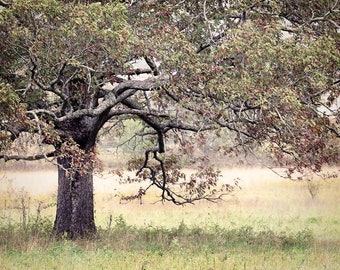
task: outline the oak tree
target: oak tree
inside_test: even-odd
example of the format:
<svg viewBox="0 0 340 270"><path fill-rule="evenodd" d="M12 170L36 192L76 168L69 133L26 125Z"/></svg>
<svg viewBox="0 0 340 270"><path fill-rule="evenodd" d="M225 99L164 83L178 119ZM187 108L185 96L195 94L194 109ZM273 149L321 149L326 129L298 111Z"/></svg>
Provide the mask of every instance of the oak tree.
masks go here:
<svg viewBox="0 0 340 270"><path fill-rule="evenodd" d="M211 167L202 168L188 178L180 171L179 156L185 153L191 155L204 144L207 133L219 135L222 130L228 130L232 142L226 141L218 148L227 153L235 151L251 151L257 147L268 153L273 163L286 168L288 176L306 170L320 172L323 164L332 164L338 160L339 110L335 104L339 99L340 71L340 18L339 1L332 0L312 1L283 1L165 0L105 1L9 0L0 2L0 157L5 160L18 159L28 160L47 159L56 162L58 170L58 194L55 230L58 235L67 234L71 239L95 233L93 201L93 171L96 165L95 147L99 132L105 127L118 128L124 120L133 119L142 123L142 129L135 131L148 142L144 156L130 162L129 167L137 171L137 180L147 180L161 191L160 198L178 204L190 203L202 199L213 200L232 190L230 185L216 185L219 173ZM20 148L24 140L39 146L39 151L30 156L15 153L13 147ZM172 152L170 148L178 144L180 151ZM147 190L140 190L136 196L141 197ZM196 136L188 137L187 132Z"/></svg>

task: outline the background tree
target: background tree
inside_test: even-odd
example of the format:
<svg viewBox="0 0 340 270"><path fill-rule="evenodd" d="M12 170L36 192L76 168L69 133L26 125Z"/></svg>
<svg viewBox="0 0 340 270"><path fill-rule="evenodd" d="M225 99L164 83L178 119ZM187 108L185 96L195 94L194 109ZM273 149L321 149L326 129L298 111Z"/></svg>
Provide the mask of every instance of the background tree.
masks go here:
<svg viewBox="0 0 340 270"><path fill-rule="evenodd" d="M339 1L227 1L215 0L193 1L107 1L97 4L92 1L16 0L1 3L0 18L0 115L1 158L34 160L52 158L58 165L58 196L55 231L73 238L95 232L93 204L93 173L96 163L95 147L98 134L104 125L114 128L127 119L141 121L142 129L137 131L150 145L145 151L145 155L130 162L129 167L138 171L136 181L148 179L151 185L161 189L161 199L179 204L190 203L202 199L212 200L231 190L227 184L217 189L218 172L209 167L202 168L188 179L180 171L178 156L172 154L166 142L177 143L183 152L193 156L194 143L201 147L205 141L205 133L214 130L218 136L222 127L234 133L232 147L227 142L221 147L225 152L238 151L250 151L258 146L268 152L275 163L287 168L288 175L308 169L319 173L324 163L336 162L338 153L338 107L333 104L339 99L339 55ZM40 152L31 156L15 155L12 146L19 140L31 140L39 146ZM188 139L186 132L195 132L195 139ZM148 189L138 191L137 197L142 196Z"/></svg>

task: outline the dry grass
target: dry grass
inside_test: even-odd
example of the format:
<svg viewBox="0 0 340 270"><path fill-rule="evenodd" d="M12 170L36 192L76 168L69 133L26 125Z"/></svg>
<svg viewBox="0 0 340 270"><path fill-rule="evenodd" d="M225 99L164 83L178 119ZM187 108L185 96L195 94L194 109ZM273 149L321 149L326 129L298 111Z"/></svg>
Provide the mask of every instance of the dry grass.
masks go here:
<svg viewBox="0 0 340 270"><path fill-rule="evenodd" d="M45 207L41 209L41 215L53 220L56 183L56 173L51 171L15 172L7 171L0 183L1 228L8 231L1 231L0 257L2 269L169 269L332 269L339 269L340 261L340 178L329 181L321 181L317 195L313 200L305 182L295 182L281 179L269 171L253 168L224 171L224 181L233 181L236 177L240 177L241 190L217 204L201 202L183 207L175 206L169 203L156 203L158 194L154 189L145 197L142 204L136 201L121 205L119 198L120 192L125 194L138 190L139 184L120 186L112 176L95 177L95 198L96 222L99 228L98 239L74 242L64 241L55 242L46 235L52 223L44 219L38 225L35 221L38 206L43 202ZM32 218L24 229L20 224L9 227L4 226L9 219L21 222L23 214L22 199L27 203L27 214ZM22 186L31 193L24 193Z"/></svg>
<svg viewBox="0 0 340 270"><path fill-rule="evenodd" d="M184 207L178 207L168 203L163 204L158 202L160 193L156 190L151 190L143 200L143 205L136 201L125 204L120 202L120 194L131 194L137 191L141 184L120 185L116 177L109 175L103 175L95 177L95 205L97 216L97 224L104 227L107 223L110 215L115 216L123 215L129 224L140 226L148 224L154 224L167 227L176 226L183 221L192 225L200 225L208 223L213 223L226 226L242 224L250 217L262 220L271 228L280 227L282 223L301 216L308 218L315 216L327 216L328 220L339 218L340 213L339 178L328 181L320 180L320 185L318 193L314 199L310 196L306 182L296 182L282 179L267 169L249 168L226 170L222 172L224 182L233 182L234 179L239 178L242 189L227 197L222 201L217 203L199 202L194 205L188 205ZM57 180L56 172L49 171L16 172L8 171L0 174L0 192L2 192L0 207L4 207L6 191L10 190L12 197L25 195L30 198L31 212L35 210L39 202L44 202L44 206L52 206L56 196ZM43 213L53 215L54 211L53 207L46 207ZM19 193L14 196L13 191Z"/></svg>

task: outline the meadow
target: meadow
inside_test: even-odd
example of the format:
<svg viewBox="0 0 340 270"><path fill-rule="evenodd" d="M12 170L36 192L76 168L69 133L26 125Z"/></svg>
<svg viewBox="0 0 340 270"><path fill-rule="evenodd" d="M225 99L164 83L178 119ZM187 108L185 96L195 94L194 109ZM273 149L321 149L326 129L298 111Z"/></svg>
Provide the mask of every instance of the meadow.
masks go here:
<svg viewBox="0 0 340 270"><path fill-rule="evenodd" d="M311 196L311 186L304 182L296 182L282 179L264 169L250 169L242 168L222 171L226 182L240 176L240 184L242 188L218 203L201 202L181 207L166 203L155 203L158 199L156 191L151 191L141 202L137 201L122 203L119 198L121 194L125 194L137 189L139 185L120 185L112 178L106 175L95 177L95 204L98 233L94 238L75 241L64 239L54 240L52 232L56 196L55 192L56 174L51 171L25 173L7 171L0 174L0 269L134 269L138 270L157 269L309 269L340 269L340 179L324 180L313 180L314 196Z"/></svg>

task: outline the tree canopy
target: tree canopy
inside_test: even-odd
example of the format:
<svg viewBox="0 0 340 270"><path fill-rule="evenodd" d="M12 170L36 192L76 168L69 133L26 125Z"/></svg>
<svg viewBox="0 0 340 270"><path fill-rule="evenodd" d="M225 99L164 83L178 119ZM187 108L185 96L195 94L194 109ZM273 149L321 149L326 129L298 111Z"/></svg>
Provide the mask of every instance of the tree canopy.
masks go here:
<svg viewBox="0 0 340 270"><path fill-rule="evenodd" d="M180 204L204 198L215 198L217 173L210 168L203 169L188 180L180 173L177 155L169 155L170 143L193 149L201 147L204 143L206 133L216 132L217 137L222 128L230 131L233 142L226 142L219 147L225 152L246 151L259 147L270 155L273 163L286 168L289 176L296 171L310 170L320 172L323 164L334 164L338 158L339 121L340 57L340 18L339 1L272 1L176 0L96 1L14 0L0 3L0 116L0 157L6 160L55 158L60 170L59 178L80 176L92 172L95 162L94 150L99 131L105 125L116 129L126 118L142 122L142 129L135 131L149 142L144 156L131 162L130 167L136 170L141 179L149 179L151 184L162 190L162 199ZM13 145L24 136L40 146L40 151L31 157L12 153ZM181 182L185 195L177 192L170 184ZM197 135L194 140L185 139L185 132L193 132ZM230 191L231 186L224 186L221 193Z"/></svg>

